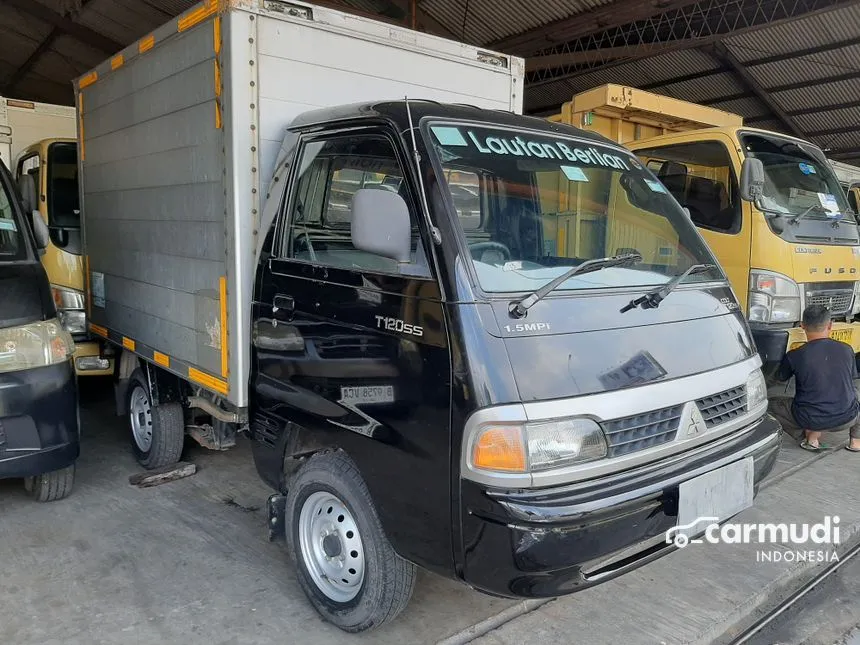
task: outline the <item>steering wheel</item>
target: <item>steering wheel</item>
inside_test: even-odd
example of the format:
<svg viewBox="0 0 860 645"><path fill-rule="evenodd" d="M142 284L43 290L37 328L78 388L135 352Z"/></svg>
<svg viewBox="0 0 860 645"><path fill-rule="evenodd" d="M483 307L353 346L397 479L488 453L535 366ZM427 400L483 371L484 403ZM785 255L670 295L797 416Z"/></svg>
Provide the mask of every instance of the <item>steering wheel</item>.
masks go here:
<svg viewBox="0 0 860 645"><path fill-rule="evenodd" d="M301 243L299 242L303 240L305 246L309 254L311 261L316 261L316 254L309 233L306 231L298 231L295 235L294 242L297 247Z"/></svg>
<svg viewBox="0 0 860 645"><path fill-rule="evenodd" d="M474 260L482 261L483 253L487 251L496 251L502 254L504 263L511 259L511 252L509 248L502 243L491 241L487 241L485 242L479 242L469 245L469 250Z"/></svg>

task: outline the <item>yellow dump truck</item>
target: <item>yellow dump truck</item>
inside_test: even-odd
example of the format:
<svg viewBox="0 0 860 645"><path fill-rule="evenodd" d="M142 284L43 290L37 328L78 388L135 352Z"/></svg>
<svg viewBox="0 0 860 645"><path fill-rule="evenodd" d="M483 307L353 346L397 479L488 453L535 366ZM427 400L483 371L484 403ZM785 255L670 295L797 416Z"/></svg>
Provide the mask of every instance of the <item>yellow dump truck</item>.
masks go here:
<svg viewBox="0 0 860 645"><path fill-rule="evenodd" d="M745 310L767 373L771 375L787 351L807 341L799 323L804 307L813 303L829 306L834 320L832 336L851 345L856 353L860 352L860 241L857 218L835 173L821 149L807 141L782 134L745 127L739 115L619 85L605 85L577 95L549 120L596 131L633 150L686 210L724 268ZM593 244L603 234L606 248L616 250L633 248L646 256L658 257L672 247L664 241L670 230L654 222L653 237L625 238L623 222L599 232L589 229L589 211L581 207L582 195L561 196L556 218L544 225L564 227L557 244ZM759 177L758 189L749 190L749 177Z"/></svg>
<svg viewBox="0 0 860 645"><path fill-rule="evenodd" d="M0 153L14 175L27 209L39 212L48 225L51 239L41 259L46 270L60 321L75 340L75 368L78 375L107 375L113 373L113 359L102 354L99 343L90 337L87 328L85 308L84 260L82 254L77 163L76 120L75 108L42 103L0 98Z"/></svg>

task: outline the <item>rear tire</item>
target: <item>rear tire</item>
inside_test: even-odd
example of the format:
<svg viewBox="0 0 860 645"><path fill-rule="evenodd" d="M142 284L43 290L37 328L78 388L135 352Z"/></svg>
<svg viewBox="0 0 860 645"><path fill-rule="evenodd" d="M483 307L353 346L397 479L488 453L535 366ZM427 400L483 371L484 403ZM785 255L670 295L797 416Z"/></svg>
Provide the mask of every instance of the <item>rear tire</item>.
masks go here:
<svg viewBox="0 0 860 645"><path fill-rule="evenodd" d="M376 628L396 617L408 603L415 585L416 566L396 554L384 533L366 485L353 462L342 451L314 455L301 466L290 482L286 505L287 546L296 568L300 585L314 607L323 618L345 631L354 633Z"/></svg>
<svg viewBox="0 0 860 645"><path fill-rule="evenodd" d="M76 468L74 464L64 468L24 479L25 489L33 499L39 502L50 502L60 500L69 496L73 488Z"/></svg>
<svg viewBox="0 0 860 645"><path fill-rule="evenodd" d="M184 416L181 404L177 402L163 403L157 406L152 406L148 383L143 370L137 368L129 380L127 395L127 407L130 423L132 448L139 463L146 469L154 469L174 464L180 460L185 436Z"/></svg>

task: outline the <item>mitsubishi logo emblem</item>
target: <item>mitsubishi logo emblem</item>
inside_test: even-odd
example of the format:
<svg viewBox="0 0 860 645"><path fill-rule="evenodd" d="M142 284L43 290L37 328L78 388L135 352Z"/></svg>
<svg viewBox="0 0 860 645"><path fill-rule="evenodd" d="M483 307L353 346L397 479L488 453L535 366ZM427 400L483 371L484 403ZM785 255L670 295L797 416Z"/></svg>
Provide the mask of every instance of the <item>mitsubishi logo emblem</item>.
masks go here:
<svg viewBox="0 0 860 645"><path fill-rule="evenodd" d="M692 403L690 418L687 429L686 436L691 437L697 436L705 432L707 428L704 418L696 405Z"/></svg>

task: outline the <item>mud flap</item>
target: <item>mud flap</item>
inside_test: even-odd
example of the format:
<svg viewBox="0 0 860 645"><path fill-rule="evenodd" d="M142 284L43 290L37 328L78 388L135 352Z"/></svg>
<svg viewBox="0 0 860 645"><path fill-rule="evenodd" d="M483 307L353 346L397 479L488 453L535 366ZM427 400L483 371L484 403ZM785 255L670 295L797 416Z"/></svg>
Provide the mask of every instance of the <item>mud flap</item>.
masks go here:
<svg viewBox="0 0 860 645"><path fill-rule="evenodd" d="M285 539L285 517L286 495L281 493L275 493L270 496L267 501L267 508L269 540L271 542Z"/></svg>

